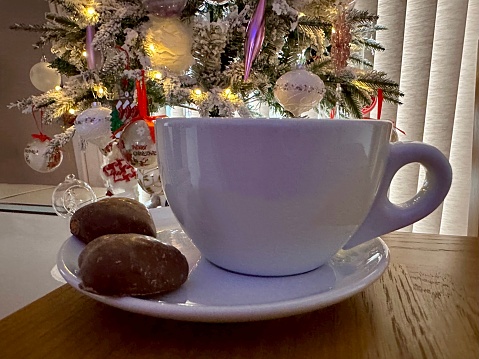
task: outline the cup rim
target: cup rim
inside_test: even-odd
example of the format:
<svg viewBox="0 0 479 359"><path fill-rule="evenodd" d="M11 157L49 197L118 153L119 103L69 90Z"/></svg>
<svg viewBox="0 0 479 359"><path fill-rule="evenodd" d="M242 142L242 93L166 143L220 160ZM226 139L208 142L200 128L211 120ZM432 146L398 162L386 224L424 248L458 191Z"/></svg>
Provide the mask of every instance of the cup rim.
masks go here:
<svg viewBox="0 0 479 359"><path fill-rule="evenodd" d="M208 124L234 125L233 126L255 123L263 125L280 126L282 125L287 126L300 124L303 126L315 126L328 124L328 126L360 125L384 126L393 125L392 120L380 119L333 119L323 118L319 119L303 118L269 118L261 117L255 118L251 117L245 118L223 117L167 117L157 119L155 123L164 124L168 126L176 124L199 124L203 125Z"/></svg>

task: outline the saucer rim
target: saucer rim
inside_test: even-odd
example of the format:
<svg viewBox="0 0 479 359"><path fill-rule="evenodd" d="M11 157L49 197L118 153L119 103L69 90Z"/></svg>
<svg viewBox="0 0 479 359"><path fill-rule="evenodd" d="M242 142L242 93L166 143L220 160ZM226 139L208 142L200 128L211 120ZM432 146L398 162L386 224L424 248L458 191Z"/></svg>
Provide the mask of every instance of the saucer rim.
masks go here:
<svg viewBox="0 0 479 359"><path fill-rule="evenodd" d="M338 287L333 287L330 291L317 293L303 297L267 303L255 304L227 305L222 306L214 305L171 303L156 300L133 297L111 297L99 295L82 290L79 286L80 281L76 274L72 272L65 262L68 246L75 240L77 245L82 242L72 235L62 245L57 256L57 265L61 275L69 285L81 293L97 301L127 311L159 318L187 321L202 322L244 322L274 319L311 312L340 302L362 291L381 277L389 264L390 258L389 249L385 242L379 237L369 240L376 241L376 246L380 248L383 255L381 259L373 269L366 275L356 282ZM159 224L156 230L172 229L171 225L164 228ZM234 276L238 274L229 272ZM79 256L79 252L73 255Z"/></svg>

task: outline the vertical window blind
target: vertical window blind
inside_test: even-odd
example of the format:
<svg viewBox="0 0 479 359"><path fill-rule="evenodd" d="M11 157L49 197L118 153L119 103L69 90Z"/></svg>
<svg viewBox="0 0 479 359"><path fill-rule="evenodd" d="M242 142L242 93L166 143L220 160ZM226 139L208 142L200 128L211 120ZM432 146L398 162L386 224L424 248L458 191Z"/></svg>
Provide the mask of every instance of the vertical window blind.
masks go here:
<svg viewBox="0 0 479 359"><path fill-rule="evenodd" d="M379 14L378 23L387 27L388 31L379 31L375 38L386 47L386 51L374 54L374 66L376 70L387 72L391 78L397 81L405 95L401 106L387 104L383 106L382 119L392 119L405 134L399 136L402 141L421 141L437 147L449 158L453 169L453 181L451 189L442 206L426 218L403 230L418 232L463 235L477 235L479 198L473 184L479 185L473 166L474 141L475 95L479 32L479 0L407 0L356 0L355 7ZM424 171L415 163L400 170L394 178L390 191L390 198L393 203L403 203L412 197L424 182Z"/></svg>

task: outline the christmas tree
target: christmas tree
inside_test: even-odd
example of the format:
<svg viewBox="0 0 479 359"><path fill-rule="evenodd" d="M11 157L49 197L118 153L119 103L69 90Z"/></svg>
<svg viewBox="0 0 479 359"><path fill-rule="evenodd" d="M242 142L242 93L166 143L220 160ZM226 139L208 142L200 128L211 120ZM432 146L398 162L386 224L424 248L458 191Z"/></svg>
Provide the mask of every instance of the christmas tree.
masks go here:
<svg viewBox="0 0 479 359"><path fill-rule="evenodd" d="M295 117L312 108L318 108L326 113L334 109L346 117L361 118L363 108L368 107L379 94L385 101L400 103L401 93L397 84L384 73L373 70L372 65L364 56L364 51L384 51L383 47L374 40L374 32L386 29L377 23L377 16L355 9L352 3L327 0L51 0L61 11L46 14L46 23L37 25L15 24L12 29L38 32L40 36L36 47L50 46L54 58L45 71L55 70L63 76L61 85L47 90L43 94L20 100L10 105L25 112L42 111L43 124L60 122L65 130L50 141L51 148L60 147L70 140L75 131L74 118L94 102L114 104L136 92L135 85L145 83L149 114L164 106L180 106L198 111L201 116L242 117L259 116L253 104L266 103L282 117ZM112 128L121 128L119 112L114 110Z"/></svg>

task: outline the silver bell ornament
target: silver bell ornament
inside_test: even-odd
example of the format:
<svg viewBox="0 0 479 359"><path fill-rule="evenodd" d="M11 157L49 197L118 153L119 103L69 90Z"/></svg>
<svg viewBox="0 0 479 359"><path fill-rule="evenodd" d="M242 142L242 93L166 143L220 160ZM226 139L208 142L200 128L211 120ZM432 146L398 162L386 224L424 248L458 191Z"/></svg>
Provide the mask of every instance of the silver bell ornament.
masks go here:
<svg viewBox="0 0 479 359"><path fill-rule="evenodd" d="M274 95L277 101L282 105L284 109L290 112L296 117L300 116L303 113L310 110L319 104L323 97L326 91L324 83L319 76L303 69L296 69L283 74L277 81L274 88Z"/></svg>
<svg viewBox="0 0 479 359"><path fill-rule="evenodd" d="M111 109L103 106L99 102L94 102L91 108L85 110L78 115L74 123L76 133L84 140L94 144L102 149L110 142L112 133L111 128Z"/></svg>
<svg viewBox="0 0 479 359"><path fill-rule="evenodd" d="M64 218L70 218L75 212L77 210L83 206L98 201L95 193L88 183L75 178L74 174L70 174L65 177L65 181L59 184L55 189L52 195L52 205L56 214Z"/></svg>

